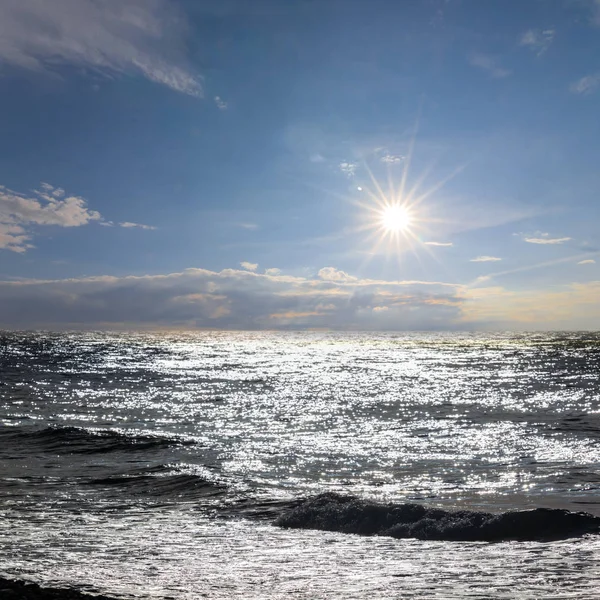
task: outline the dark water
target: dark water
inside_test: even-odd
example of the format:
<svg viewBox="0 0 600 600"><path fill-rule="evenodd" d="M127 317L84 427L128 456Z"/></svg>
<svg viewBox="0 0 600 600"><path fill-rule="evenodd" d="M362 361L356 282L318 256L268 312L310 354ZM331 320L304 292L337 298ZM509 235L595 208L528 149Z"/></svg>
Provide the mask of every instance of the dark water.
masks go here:
<svg viewBox="0 0 600 600"><path fill-rule="evenodd" d="M97 591L145 597L209 598L422 598L593 598L600 579L597 532L600 513L600 336L595 334L454 334L212 333L190 334L56 334L4 333L0 338L0 571L46 583L87 584Z"/></svg>

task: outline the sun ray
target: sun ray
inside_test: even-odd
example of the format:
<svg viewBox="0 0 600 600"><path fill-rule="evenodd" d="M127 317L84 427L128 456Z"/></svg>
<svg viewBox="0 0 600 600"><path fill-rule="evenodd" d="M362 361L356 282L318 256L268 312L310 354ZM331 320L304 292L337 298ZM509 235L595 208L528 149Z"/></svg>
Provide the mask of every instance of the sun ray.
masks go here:
<svg viewBox="0 0 600 600"><path fill-rule="evenodd" d="M428 198L441 189L448 182L453 179L465 169L467 165L465 164L457 168L453 171L447 176L434 185L425 192L419 196L413 199L412 202L416 205L421 203ZM412 196L413 192L416 192L416 186L411 191L410 196Z"/></svg>
<svg viewBox="0 0 600 600"><path fill-rule="evenodd" d="M421 264L424 258L423 250L435 261L440 262L440 256L423 241L430 237L428 233L431 227L445 222L428 214L431 207L426 210L420 205L442 187L448 181L457 175L465 167L460 167L431 187L422 191L422 187L431 169L422 174L414 185L407 192L408 180L399 186L394 186L392 177L385 190L369 166L365 164L365 170L371 180L367 183L361 183L360 187L362 198L353 201L361 210L361 224L353 230L357 232L367 232L366 242L372 244L371 250L363 261L362 268L376 256L382 256L387 260L398 259L408 251ZM399 192L403 185L405 191L404 195Z"/></svg>
<svg viewBox="0 0 600 600"><path fill-rule="evenodd" d="M419 107L414 127L405 161L404 160L402 176L399 189L399 197L403 197L406 183L407 180L413 153L416 142L417 135L420 123L421 107Z"/></svg>

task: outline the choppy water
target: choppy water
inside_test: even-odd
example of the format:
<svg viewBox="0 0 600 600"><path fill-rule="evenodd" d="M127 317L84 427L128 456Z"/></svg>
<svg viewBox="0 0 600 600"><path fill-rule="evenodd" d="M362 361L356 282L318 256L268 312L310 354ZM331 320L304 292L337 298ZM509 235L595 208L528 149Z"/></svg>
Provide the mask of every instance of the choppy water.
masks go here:
<svg viewBox="0 0 600 600"><path fill-rule="evenodd" d="M600 517L600 334L441 334L207 333L187 334L0 334L0 572L46 583L71 584L123 596L191 598L595 598L600 580L600 537L568 525L556 541L449 542L464 523L446 522L446 512L433 510L422 524L397 527L406 502L447 510L470 510L469 525L482 520L481 512L496 514L538 507L584 511ZM303 500L327 491L355 496L350 514L301 504L302 522L288 512ZM381 502L397 521L372 525ZM552 512L542 529L558 528L562 513ZM431 523L430 515L441 515L443 527ZM276 523L317 529L279 528ZM410 539L387 537L403 531ZM348 532L386 534L369 537Z"/></svg>

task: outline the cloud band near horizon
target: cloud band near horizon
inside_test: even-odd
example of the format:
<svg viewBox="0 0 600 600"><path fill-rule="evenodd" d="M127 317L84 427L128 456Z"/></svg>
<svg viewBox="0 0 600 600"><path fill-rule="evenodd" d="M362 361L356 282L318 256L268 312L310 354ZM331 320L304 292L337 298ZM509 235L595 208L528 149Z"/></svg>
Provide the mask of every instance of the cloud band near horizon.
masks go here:
<svg viewBox="0 0 600 600"><path fill-rule="evenodd" d="M121 277L105 276L74 279L0 281L1 328L14 329L94 329L148 328L253 330L261 329L406 330L453 330L503 328L513 326L520 329L546 328L553 323L577 322L578 315L600 324L600 309L596 300L600 292L600 282L563 286L549 294L542 291L513 291L497 286L475 288L446 282L390 281L357 278L332 267L325 267L315 277L300 277L281 274L272 269L263 274L245 270L228 269L218 272L197 268L171 274Z"/></svg>

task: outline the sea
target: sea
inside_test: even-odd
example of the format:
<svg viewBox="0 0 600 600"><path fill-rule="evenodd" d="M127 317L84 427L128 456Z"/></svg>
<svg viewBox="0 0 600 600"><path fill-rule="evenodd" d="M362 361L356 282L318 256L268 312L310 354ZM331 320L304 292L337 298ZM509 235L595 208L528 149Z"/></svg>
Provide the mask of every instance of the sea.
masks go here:
<svg viewBox="0 0 600 600"><path fill-rule="evenodd" d="M0 332L0 575L123 598L168 599L491 599L596 599L600 582L600 333L527 333L203 332L82 333Z"/></svg>

